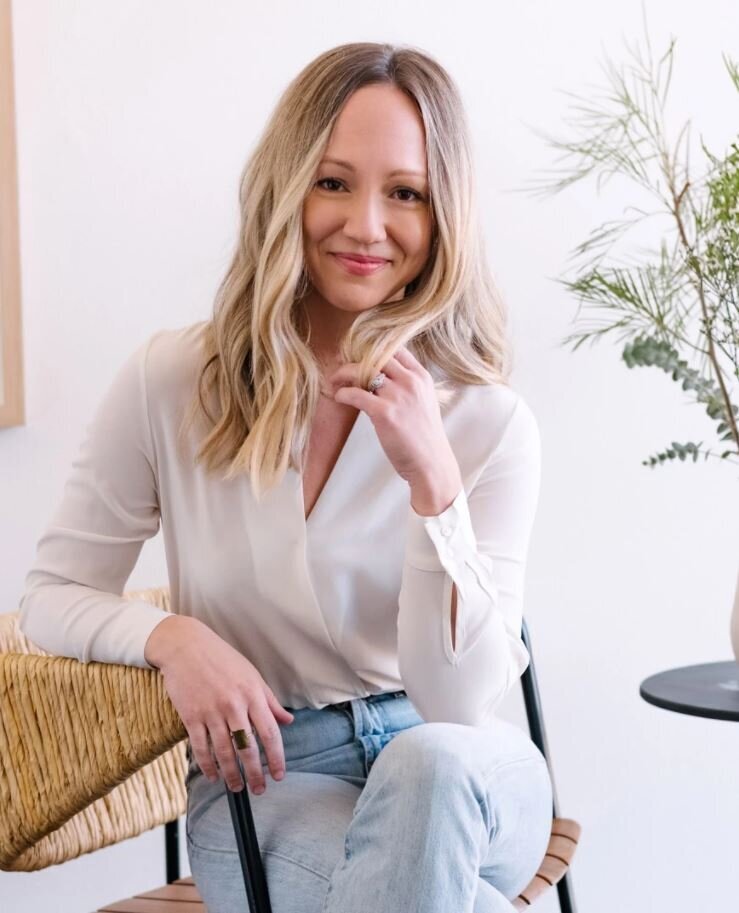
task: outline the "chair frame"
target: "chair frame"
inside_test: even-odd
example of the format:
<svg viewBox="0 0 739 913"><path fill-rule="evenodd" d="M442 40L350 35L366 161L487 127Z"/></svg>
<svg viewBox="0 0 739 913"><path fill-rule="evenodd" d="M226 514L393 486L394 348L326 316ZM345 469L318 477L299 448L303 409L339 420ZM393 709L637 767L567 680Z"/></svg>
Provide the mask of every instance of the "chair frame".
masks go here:
<svg viewBox="0 0 739 913"><path fill-rule="evenodd" d="M248 797L248 791L246 787L236 794L228 790L229 801L250 910L250 913L272 913ZM521 635L530 657L530 664L521 676L521 683L530 737L547 761L552 782L553 800L553 818L558 817L558 803L545 729L530 634L524 618ZM166 878L168 885L180 879L180 860L179 819L165 824L165 854ZM561 913L576 913L576 908L569 869L556 884Z"/></svg>

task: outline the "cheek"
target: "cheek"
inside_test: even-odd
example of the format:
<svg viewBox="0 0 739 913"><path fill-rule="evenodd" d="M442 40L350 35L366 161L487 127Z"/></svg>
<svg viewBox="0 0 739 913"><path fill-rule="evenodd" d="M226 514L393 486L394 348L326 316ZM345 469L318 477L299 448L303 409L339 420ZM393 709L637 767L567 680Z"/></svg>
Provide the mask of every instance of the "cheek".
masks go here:
<svg viewBox="0 0 739 913"><path fill-rule="evenodd" d="M408 250L413 252L418 255L426 255L430 251L431 241L431 228L430 219L427 214L419 215L415 220L409 220L404 232Z"/></svg>
<svg viewBox="0 0 739 913"><path fill-rule="evenodd" d="M406 248L410 260L412 260L414 267L426 261L430 255L431 249L431 240L430 233L425 230L422 226L418 226L415 231L407 236Z"/></svg>
<svg viewBox="0 0 739 913"><path fill-rule="evenodd" d="M334 230L332 223L331 208L321 204L319 200L309 198L304 205L303 212L303 234L306 242L314 244L319 242Z"/></svg>

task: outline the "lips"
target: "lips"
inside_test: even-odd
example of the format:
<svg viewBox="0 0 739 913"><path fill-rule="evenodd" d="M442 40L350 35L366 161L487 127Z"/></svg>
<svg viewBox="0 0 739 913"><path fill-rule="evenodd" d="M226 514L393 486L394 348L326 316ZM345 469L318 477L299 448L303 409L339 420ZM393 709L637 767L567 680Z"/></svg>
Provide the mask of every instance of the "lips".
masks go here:
<svg viewBox="0 0 739 913"><path fill-rule="evenodd" d="M340 256L346 259L352 260L359 263L370 264L376 264L388 262L388 260L384 258L365 256L342 252L334 252L335 256Z"/></svg>
<svg viewBox="0 0 739 913"><path fill-rule="evenodd" d="M333 255L335 260L346 273L359 277L364 276L370 276L382 270L390 261L374 258L362 260L337 253Z"/></svg>

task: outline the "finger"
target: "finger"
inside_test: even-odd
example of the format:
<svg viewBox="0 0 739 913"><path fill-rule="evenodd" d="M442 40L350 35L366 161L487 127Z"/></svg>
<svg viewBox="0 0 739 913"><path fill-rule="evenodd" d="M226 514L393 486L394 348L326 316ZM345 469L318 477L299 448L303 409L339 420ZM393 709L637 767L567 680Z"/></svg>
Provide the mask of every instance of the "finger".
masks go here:
<svg viewBox="0 0 739 913"><path fill-rule="evenodd" d="M242 790L244 785L241 770L239 766L235 747L230 733L232 729L244 728L243 724L238 722L233 725L222 719L212 721L209 725L211 739L219 768L228 788L233 792L238 792ZM245 730L250 733L248 721ZM253 737L249 740L253 743Z"/></svg>
<svg viewBox="0 0 739 913"><path fill-rule="evenodd" d="M191 746L193 756L198 767L210 782L215 782L218 778L218 771L213 757L211 751L206 728L204 724L199 724L191 728L189 735Z"/></svg>
<svg viewBox="0 0 739 913"><path fill-rule="evenodd" d="M391 356L387 363L383 366L381 370L390 379L400 383L410 373L412 373L411 369L398 358L397 353L393 356Z"/></svg>
<svg viewBox="0 0 739 913"><path fill-rule="evenodd" d="M328 377L328 381L335 390L343 386L355 386L359 387L359 366L353 363L349 363L344 365ZM381 369L389 379L400 380L411 370L405 365L395 356L391 356Z"/></svg>
<svg viewBox="0 0 739 913"><path fill-rule="evenodd" d="M354 363L348 363L343 365L326 378L334 388L344 385L355 385L358 381L358 366Z"/></svg>
<svg viewBox="0 0 739 913"><path fill-rule="evenodd" d="M395 357L405 368L412 370L416 370L419 368L423 368L423 366L413 354L406 346L401 346L395 353Z"/></svg>
<svg viewBox="0 0 739 913"><path fill-rule="evenodd" d="M232 740L235 754L243 764L246 780L253 794L261 794L265 788L265 782L259 747L255 732L252 731L252 723L248 717L253 715L253 708L250 703L248 714L244 712L228 718L228 726L230 733L242 728L248 736L248 747L239 749ZM239 771L239 783L243 782Z"/></svg>
<svg viewBox="0 0 739 913"><path fill-rule="evenodd" d="M341 387L335 391L334 398L335 402L342 403L353 406L357 409L366 412L373 421L379 414L384 405L381 399L374 393L366 391L354 386Z"/></svg>
<svg viewBox="0 0 739 913"><path fill-rule="evenodd" d="M269 706L278 721L287 724L294 722L294 715L280 704L272 691L267 687L265 692Z"/></svg>
<svg viewBox="0 0 739 913"><path fill-rule="evenodd" d="M266 756L268 765L273 779L278 780L284 778L286 766L281 732L273 714L266 703L256 701L250 705L250 713ZM261 759L259 765L259 774L262 775Z"/></svg>

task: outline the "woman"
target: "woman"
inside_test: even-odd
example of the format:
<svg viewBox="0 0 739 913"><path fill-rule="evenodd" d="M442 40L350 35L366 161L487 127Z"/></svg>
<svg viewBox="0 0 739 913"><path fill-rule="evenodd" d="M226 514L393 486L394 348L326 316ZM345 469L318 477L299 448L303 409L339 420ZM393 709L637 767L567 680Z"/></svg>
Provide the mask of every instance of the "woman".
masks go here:
<svg viewBox="0 0 739 913"><path fill-rule="evenodd" d="M225 789L240 790L245 771L274 913L508 912L543 860L551 828L552 792L546 761L528 736L493 713L530 661L520 637L525 559L539 492L540 446L537 424L526 402L510 388L504 312L487 269L476 214L469 139L458 91L439 63L413 48L359 42L334 48L310 63L287 88L242 175L240 241L208 322L157 332L124 363L98 409L55 517L42 538L21 605L21 630L46 650L79 658L157 668L188 732L187 845L193 876L210 913L247 909ZM173 613L120 595L143 544L162 523Z"/></svg>

